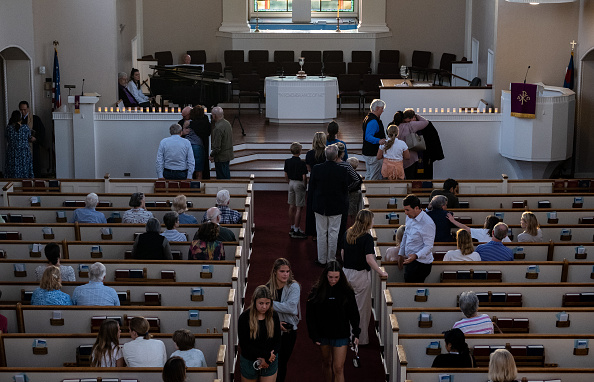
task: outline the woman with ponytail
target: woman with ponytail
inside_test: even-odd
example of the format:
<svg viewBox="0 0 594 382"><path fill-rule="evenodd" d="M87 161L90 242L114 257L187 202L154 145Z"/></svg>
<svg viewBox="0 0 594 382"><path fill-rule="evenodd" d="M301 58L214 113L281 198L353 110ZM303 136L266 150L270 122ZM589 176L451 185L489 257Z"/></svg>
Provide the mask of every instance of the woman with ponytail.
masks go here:
<svg viewBox="0 0 594 382"><path fill-rule="evenodd" d="M152 339L149 333L150 326L148 321L143 316L135 317L130 320L129 329L131 341L123 345L123 355L128 367L163 367L167 359L167 355L165 346L163 342L159 340Z"/></svg>
<svg viewBox="0 0 594 382"><path fill-rule="evenodd" d="M439 368L470 368L474 367L475 363L474 359L470 353L469 348L465 340L465 334L458 328L449 330L444 333L444 340L447 352L447 354L439 354L434 360L432 367Z"/></svg>

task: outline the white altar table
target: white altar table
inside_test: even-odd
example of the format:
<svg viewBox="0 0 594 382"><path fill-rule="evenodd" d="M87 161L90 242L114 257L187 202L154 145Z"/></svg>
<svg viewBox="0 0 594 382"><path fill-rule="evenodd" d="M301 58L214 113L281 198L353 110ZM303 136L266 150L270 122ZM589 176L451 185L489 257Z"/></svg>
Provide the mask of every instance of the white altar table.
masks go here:
<svg viewBox="0 0 594 382"><path fill-rule="evenodd" d="M266 117L273 123L323 123L332 121L336 117L338 86L337 77L328 77L322 78L315 76L299 79L295 76L289 76L282 78L276 76L266 78L265 82L266 102Z"/></svg>

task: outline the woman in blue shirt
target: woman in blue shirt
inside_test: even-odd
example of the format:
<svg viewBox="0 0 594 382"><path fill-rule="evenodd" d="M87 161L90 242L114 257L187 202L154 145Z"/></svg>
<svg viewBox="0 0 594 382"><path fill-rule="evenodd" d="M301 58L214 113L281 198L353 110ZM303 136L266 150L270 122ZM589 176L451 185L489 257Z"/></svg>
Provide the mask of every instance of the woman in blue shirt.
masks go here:
<svg viewBox="0 0 594 382"><path fill-rule="evenodd" d="M40 283L40 287L33 292L31 303L33 305L73 305L72 301L70 296L60 290L62 286L61 281L60 268L53 266L48 266L44 272Z"/></svg>

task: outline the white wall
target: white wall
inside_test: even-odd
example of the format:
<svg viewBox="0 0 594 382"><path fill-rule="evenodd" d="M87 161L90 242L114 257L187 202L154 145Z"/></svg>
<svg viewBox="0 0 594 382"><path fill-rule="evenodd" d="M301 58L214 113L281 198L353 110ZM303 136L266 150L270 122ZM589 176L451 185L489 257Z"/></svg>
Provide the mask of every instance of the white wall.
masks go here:
<svg viewBox="0 0 594 382"><path fill-rule="evenodd" d="M478 40L480 44L478 71L478 77L482 79L482 84L487 85L487 63L488 49L495 50L495 23L497 12L497 1L474 0L472 3L472 37ZM469 61L472 57L468 57Z"/></svg>

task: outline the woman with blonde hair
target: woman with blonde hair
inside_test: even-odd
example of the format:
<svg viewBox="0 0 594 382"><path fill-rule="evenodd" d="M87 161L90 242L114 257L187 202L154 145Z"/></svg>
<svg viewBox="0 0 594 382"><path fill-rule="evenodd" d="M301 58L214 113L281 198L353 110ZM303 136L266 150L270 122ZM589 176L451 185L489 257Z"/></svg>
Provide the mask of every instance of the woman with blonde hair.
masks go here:
<svg viewBox="0 0 594 382"><path fill-rule="evenodd" d="M472 242L472 238L469 232L463 229L459 229L456 234L457 244L457 250L450 250L446 253L444 257L444 261L481 261L480 255L474 251L474 246Z"/></svg>
<svg viewBox="0 0 594 382"><path fill-rule="evenodd" d="M490 382L516 382L517 372L515 361L511 353L505 349L497 349L490 355L489 370L488 374Z"/></svg>
<svg viewBox="0 0 594 382"><path fill-rule="evenodd" d="M71 297L67 294L61 291L62 286L60 268L53 265L46 268L41 279L39 287L32 293L31 305L73 305Z"/></svg>
<svg viewBox="0 0 594 382"><path fill-rule="evenodd" d="M384 159L382 166L381 173L384 178L391 180L404 180L405 176L403 164L404 159L408 160L410 156L407 144L403 141L397 138L398 132L398 126L394 125L389 125L387 131L388 139L384 145L380 145L377 155L377 160Z"/></svg>
<svg viewBox="0 0 594 382"><path fill-rule="evenodd" d="M311 173L312 169L315 165L323 163L326 161L325 150L327 138L325 132L315 132L312 144L312 149L307 152L305 160L308 172ZM305 232L307 236L312 236L314 241L316 240L317 236L316 223L315 214L313 210L313 192L307 192L306 211L306 228Z"/></svg>
<svg viewBox="0 0 594 382"><path fill-rule="evenodd" d="M259 285L253 293L250 306L241 314L238 320L238 334L241 351L240 360L240 369L243 382L259 380L265 382L275 382L279 363L277 359L280 350L281 340L281 329L279 315L273 310L272 295L267 286Z"/></svg>
<svg viewBox="0 0 594 382"><path fill-rule="evenodd" d="M142 315L131 319L129 325L129 331L131 340L123 345L123 356L128 367L163 367L167 359L167 355L165 346L163 342L159 340L153 339L149 332L150 326L148 321Z"/></svg>
<svg viewBox="0 0 594 382"><path fill-rule="evenodd" d="M91 367L124 367L124 360L122 351L119 345L121 330L118 322L110 319L111 320L105 320L101 325L94 345L92 350L91 359Z"/></svg>
<svg viewBox="0 0 594 382"><path fill-rule="evenodd" d="M369 343L368 327L371 314L371 279L370 270L373 269L379 276L384 277L388 276L387 272L381 270L378 265L376 259L374 245L374 241L369 231L373 226L373 220L374 214L368 209L362 209L357 215L354 223L346 232L344 236L342 254L344 265L343 270L347 280L351 285L354 291L360 318L359 326L361 331L359 338L359 344L364 345Z"/></svg>
<svg viewBox="0 0 594 382"><path fill-rule="evenodd" d="M179 224L198 224L197 219L193 216L186 213L188 210L187 203L187 199L185 195L177 195L173 200L171 209L179 214Z"/></svg>
<svg viewBox="0 0 594 382"><path fill-rule="evenodd" d="M541 230L537 219L534 213L527 211L522 214L521 219L521 227L525 230L517 236L518 242L543 242L543 235Z"/></svg>
<svg viewBox="0 0 594 382"><path fill-rule="evenodd" d="M277 381L284 382L287 371L287 367L288 361L292 353L297 337L297 328L300 318L300 293L301 291L299 283L294 280L293 275L289 261L284 258L278 258L274 262L269 281L266 285L269 288L273 302L273 309L279 316L281 328L281 337L280 352L281 356L279 362Z"/></svg>

